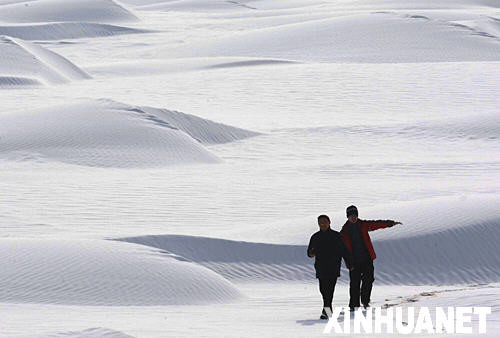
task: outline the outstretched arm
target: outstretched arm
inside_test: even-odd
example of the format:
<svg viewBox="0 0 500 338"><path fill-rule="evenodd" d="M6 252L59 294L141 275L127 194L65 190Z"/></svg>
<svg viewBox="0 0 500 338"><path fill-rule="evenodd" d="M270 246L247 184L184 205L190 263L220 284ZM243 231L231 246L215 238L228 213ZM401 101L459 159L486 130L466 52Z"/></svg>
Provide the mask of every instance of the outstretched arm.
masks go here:
<svg viewBox="0 0 500 338"><path fill-rule="evenodd" d="M391 220L364 220L363 222L367 224L368 230L368 231L372 231L384 228L391 227L395 225L401 224L403 223Z"/></svg>

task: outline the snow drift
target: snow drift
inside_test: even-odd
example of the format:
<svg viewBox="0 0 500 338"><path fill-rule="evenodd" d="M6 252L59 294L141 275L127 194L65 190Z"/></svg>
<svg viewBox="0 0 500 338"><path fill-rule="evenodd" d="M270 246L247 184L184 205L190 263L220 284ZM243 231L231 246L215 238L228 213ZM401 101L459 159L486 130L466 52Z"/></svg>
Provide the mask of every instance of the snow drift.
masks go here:
<svg viewBox="0 0 500 338"><path fill-rule="evenodd" d="M315 134L324 135L353 135L363 137L370 135L376 135L384 139L397 138L425 140L432 139L463 140L496 140L500 134L500 115L496 113L489 113L485 112L461 117L420 121L409 123L405 123L381 125L368 125L346 126L333 127L291 128L286 130L310 136Z"/></svg>
<svg viewBox="0 0 500 338"><path fill-rule="evenodd" d="M254 67L270 65L283 65L296 64L298 63L286 60L254 58L245 58L231 57L227 58L219 57L214 58L189 58L161 60L141 60L140 62L134 61L115 62L107 64L102 64L86 66L85 69L94 76L124 76L128 77L133 76L137 76L154 75L164 73L170 73L217 69L225 68L248 67Z"/></svg>
<svg viewBox="0 0 500 338"><path fill-rule="evenodd" d="M500 237L500 213L498 209L498 196L489 197L451 198L441 198L410 202L374 208L360 208L360 218L375 219L385 219L390 217L404 222L404 225L371 233L377 255L375 262L377 282L387 284L403 284L412 285L498 282L500 278L500 259L496 253ZM306 257L306 245L311 234L318 230L313 216L307 221L297 222L289 221L285 223L249 229L235 238L263 238L282 243L304 243L300 245L256 243L209 238L171 235L157 236L143 236L119 239L119 240L159 248L205 266L232 280L305 280L314 278L313 260ZM340 224L335 221L346 217L334 215L332 228L340 230Z"/></svg>
<svg viewBox="0 0 500 338"><path fill-rule="evenodd" d="M0 65L0 86L6 86L44 84L55 84L68 82L74 80L89 79L89 75L65 58L57 54L42 47L29 42L7 36L0 36L0 46L1 50Z"/></svg>
<svg viewBox="0 0 500 338"><path fill-rule="evenodd" d="M62 338L60 337L69 338L94 338L98 337L103 338L133 338L133 336L128 335L122 332L109 329L105 328L98 327L96 328L92 328L80 331L73 331L53 333L49 333L37 335L23 336L20 338Z"/></svg>
<svg viewBox="0 0 500 338"><path fill-rule="evenodd" d="M25 239L1 239L0 244L1 279L0 302L125 306L134 305L156 305L217 303L231 301L239 298L240 294L228 281L211 271L198 265L180 260L174 256L159 251L124 243L94 240L74 240L70 241Z"/></svg>
<svg viewBox="0 0 500 338"><path fill-rule="evenodd" d="M116 35L140 33L145 33L151 31L120 26L105 24L82 22L63 22L61 23L33 24L13 25L4 25L0 26L0 34L6 35L26 40L51 40L72 39L96 37L103 37Z"/></svg>
<svg viewBox="0 0 500 338"><path fill-rule="evenodd" d="M74 0L70 1L60 0L34 0L8 4L0 4L0 21L11 23L55 22L99 22L103 23L114 22L118 22L137 21L138 19L134 14L119 4L112 0Z"/></svg>
<svg viewBox="0 0 500 338"><path fill-rule="evenodd" d="M230 56L237 56L275 58L299 61L326 62L343 62L390 63L458 61L500 61L500 41L476 33L471 30L443 20L431 19L424 16L402 15L391 13L370 13L344 16L265 28L189 45L176 49L163 50L163 54L169 57Z"/></svg>
<svg viewBox="0 0 500 338"><path fill-rule="evenodd" d="M87 166L110 167L152 167L188 163L214 163L220 160L202 145L229 142L257 135L253 132L225 125L178 112L148 107L131 106L108 100L85 101L77 105L66 105L27 112L12 112L0 115L0 155L4 158L16 160L18 156L25 157L30 154L37 158Z"/></svg>

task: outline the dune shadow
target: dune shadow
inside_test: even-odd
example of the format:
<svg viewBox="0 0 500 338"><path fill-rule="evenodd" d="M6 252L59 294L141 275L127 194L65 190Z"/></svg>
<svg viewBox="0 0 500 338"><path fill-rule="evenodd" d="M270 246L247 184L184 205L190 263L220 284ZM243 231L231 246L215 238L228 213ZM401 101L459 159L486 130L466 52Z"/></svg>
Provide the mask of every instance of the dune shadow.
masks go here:
<svg viewBox="0 0 500 338"><path fill-rule="evenodd" d="M318 319L307 319L303 320L296 320L296 323L305 326L310 326L318 324L325 324L329 321L326 320Z"/></svg>

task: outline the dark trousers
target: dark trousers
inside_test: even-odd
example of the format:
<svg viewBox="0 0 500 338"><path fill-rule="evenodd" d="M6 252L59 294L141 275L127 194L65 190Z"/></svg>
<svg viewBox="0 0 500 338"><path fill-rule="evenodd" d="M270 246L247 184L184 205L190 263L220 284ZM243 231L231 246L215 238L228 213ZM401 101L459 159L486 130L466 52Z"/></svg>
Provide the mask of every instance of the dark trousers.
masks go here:
<svg viewBox="0 0 500 338"><path fill-rule="evenodd" d="M337 277L332 277L334 278L319 278L319 287L321 294L323 298L324 307L329 307L330 309L332 308L332 304L335 286L336 285Z"/></svg>
<svg viewBox="0 0 500 338"><path fill-rule="evenodd" d="M370 299L374 277L374 270L373 261L369 259L369 261L362 263L354 265L354 269L349 272L350 280L350 298L349 307L360 307L360 297L361 299L361 303L367 305L370 303Z"/></svg>

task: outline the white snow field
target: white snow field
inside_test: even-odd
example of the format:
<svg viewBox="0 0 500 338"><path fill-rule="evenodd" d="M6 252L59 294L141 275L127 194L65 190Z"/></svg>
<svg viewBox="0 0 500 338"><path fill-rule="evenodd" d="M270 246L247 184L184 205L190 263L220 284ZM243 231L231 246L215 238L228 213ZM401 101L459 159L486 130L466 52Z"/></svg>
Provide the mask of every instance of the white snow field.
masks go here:
<svg viewBox="0 0 500 338"><path fill-rule="evenodd" d="M370 233L377 254L372 302L373 307L429 307L433 315L437 306L491 307L485 337L496 337L500 331L500 142L500 3L495 0L249 0L235 1L213 0L0 0L0 275L0 337L322 337L326 322L319 319L322 303L311 259L305 255L309 238L317 229L316 216L329 214L335 231L345 223L345 207L357 204L362 219L395 219L405 224ZM348 305L348 274L344 267L333 298L336 306ZM450 335L428 333L422 337L445 337ZM477 333L477 316L470 323Z"/></svg>

